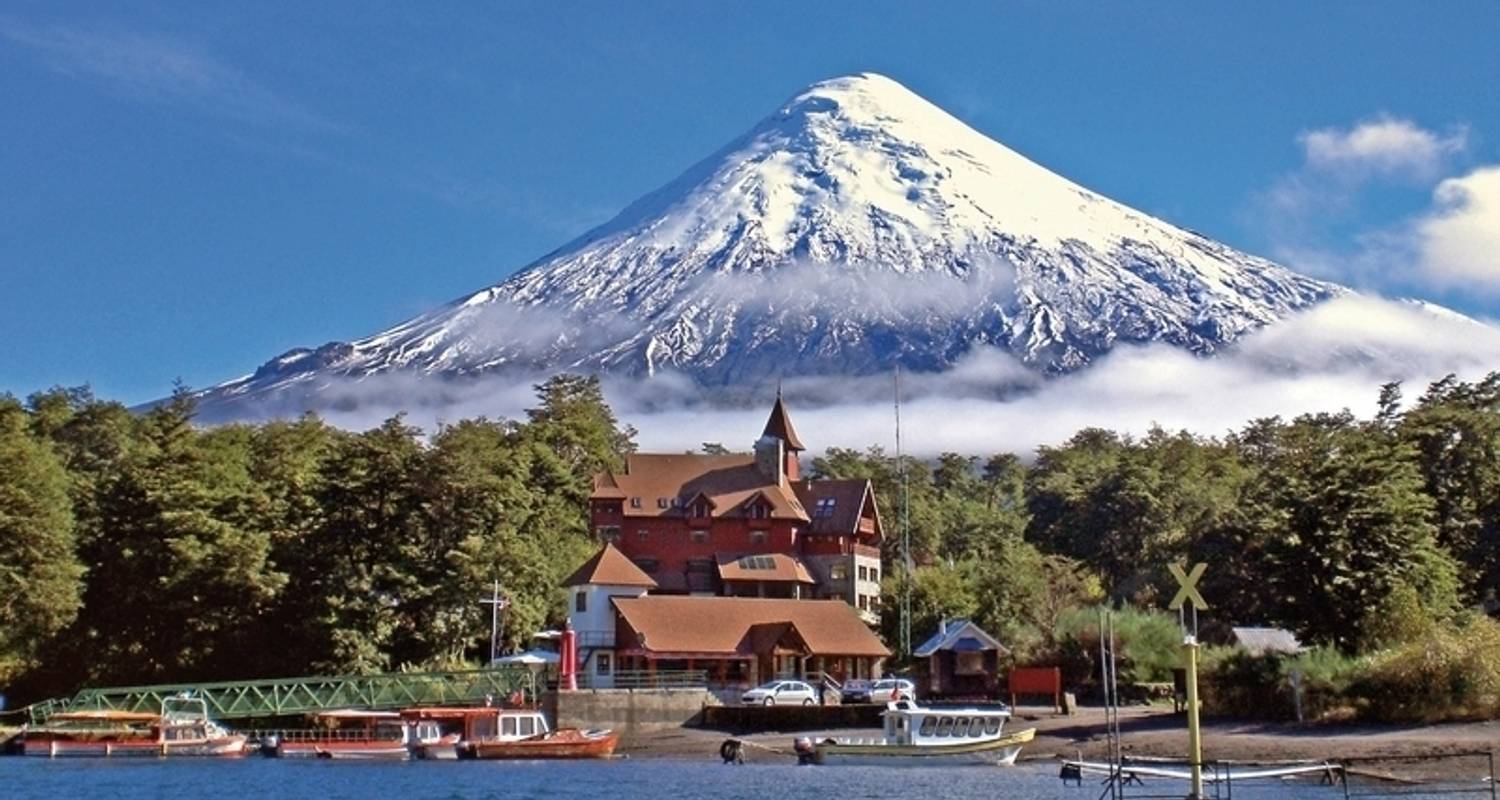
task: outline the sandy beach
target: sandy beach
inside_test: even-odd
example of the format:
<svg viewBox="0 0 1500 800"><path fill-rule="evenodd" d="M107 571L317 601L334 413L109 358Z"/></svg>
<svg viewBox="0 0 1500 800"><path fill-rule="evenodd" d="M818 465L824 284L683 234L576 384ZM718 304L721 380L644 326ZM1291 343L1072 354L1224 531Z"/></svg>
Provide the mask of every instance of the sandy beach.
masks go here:
<svg viewBox="0 0 1500 800"><path fill-rule="evenodd" d="M1500 721L1413 726L1386 726L1343 724L1304 725L1208 719L1204 726L1203 747L1205 760L1246 761L1393 759L1361 765L1365 771L1418 780L1437 774L1452 774L1455 770L1477 775L1488 769L1484 758L1406 763L1395 760L1414 756L1449 755L1479 751L1500 752ZM1048 709L1021 709L1012 724L1016 728L1036 727L1037 737L1022 754L1023 761L1080 757L1099 760L1107 753L1103 712L1087 707L1070 716L1057 716ZM1184 718L1161 709L1141 707L1121 710L1122 747L1128 755L1182 758L1188 746ZM731 733L702 728L665 728L633 735L622 742L620 753L637 758L655 757L717 759L719 746ZM792 758L792 741L797 736L834 736L877 737L878 729L846 729L835 731L769 732L735 736L749 744L748 755L751 760Z"/></svg>

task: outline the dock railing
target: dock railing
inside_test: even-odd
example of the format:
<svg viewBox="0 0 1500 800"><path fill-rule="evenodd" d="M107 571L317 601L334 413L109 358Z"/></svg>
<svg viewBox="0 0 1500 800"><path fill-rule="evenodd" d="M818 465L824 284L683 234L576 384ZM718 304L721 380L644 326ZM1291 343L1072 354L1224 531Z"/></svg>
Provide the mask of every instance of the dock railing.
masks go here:
<svg viewBox="0 0 1500 800"><path fill-rule="evenodd" d="M396 709L420 705L473 705L536 692L535 677L525 666L487 669L360 675L322 676L193 684L171 684L83 689L69 701L48 701L57 704L40 710L47 716L62 709L81 710L160 711L163 699L186 693L204 700L213 719L226 719L296 715L343 708Z"/></svg>
<svg viewBox="0 0 1500 800"><path fill-rule="evenodd" d="M611 674L596 678L585 672L578 676L580 689L608 688L623 689L707 688L709 683L707 670L617 670Z"/></svg>

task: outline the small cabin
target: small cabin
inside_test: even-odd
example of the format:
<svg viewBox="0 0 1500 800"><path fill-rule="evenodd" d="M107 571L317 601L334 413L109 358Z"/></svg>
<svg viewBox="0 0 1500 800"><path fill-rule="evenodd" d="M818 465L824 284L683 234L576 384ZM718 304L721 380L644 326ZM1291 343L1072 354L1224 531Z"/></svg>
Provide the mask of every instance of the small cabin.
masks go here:
<svg viewBox="0 0 1500 800"><path fill-rule="evenodd" d="M944 620L936 633L914 651L919 688L927 697L972 698L992 699L1000 694L1000 661L1009 651L993 636L969 620Z"/></svg>

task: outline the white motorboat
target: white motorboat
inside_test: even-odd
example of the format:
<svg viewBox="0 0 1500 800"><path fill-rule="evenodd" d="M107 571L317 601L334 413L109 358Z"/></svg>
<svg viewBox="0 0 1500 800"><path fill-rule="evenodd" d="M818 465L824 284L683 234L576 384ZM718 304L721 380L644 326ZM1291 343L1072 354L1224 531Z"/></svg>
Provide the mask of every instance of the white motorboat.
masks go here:
<svg viewBox="0 0 1500 800"><path fill-rule="evenodd" d="M795 742L800 761L818 764L912 765L951 765L970 764L1007 766L1014 763L1023 745L1035 736L1034 728L1008 734L1003 730L1012 713L1005 708L952 707L930 708L920 706L911 700L904 699L889 703L882 715L884 722L883 737L876 739L831 737L818 741L800 739Z"/></svg>

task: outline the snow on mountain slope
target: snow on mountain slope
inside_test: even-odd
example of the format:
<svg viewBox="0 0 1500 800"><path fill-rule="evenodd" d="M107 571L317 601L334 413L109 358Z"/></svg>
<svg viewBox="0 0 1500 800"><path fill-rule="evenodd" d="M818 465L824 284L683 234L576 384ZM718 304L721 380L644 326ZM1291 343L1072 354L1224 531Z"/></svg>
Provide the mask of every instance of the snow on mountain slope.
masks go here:
<svg viewBox="0 0 1500 800"><path fill-rule="evenodd" d="M231 405L286 392L315 407L322 383L388 373L469 377L508 369L581 369L638 374L679 371L708 387L801 374L870 374L901 364L913 370L944 370L977 346L997 347L1042 373L1064 373L1083 367L1119 343L1165 342L1201 355L1213 354L1244 334L1347 290L1284 269L1110 200L1064 179L985 136L888 78L864 73L817 83L723 149L598 227L497 285L368 338L283 354L251 375L207 391L205 403Z"/></svg>

